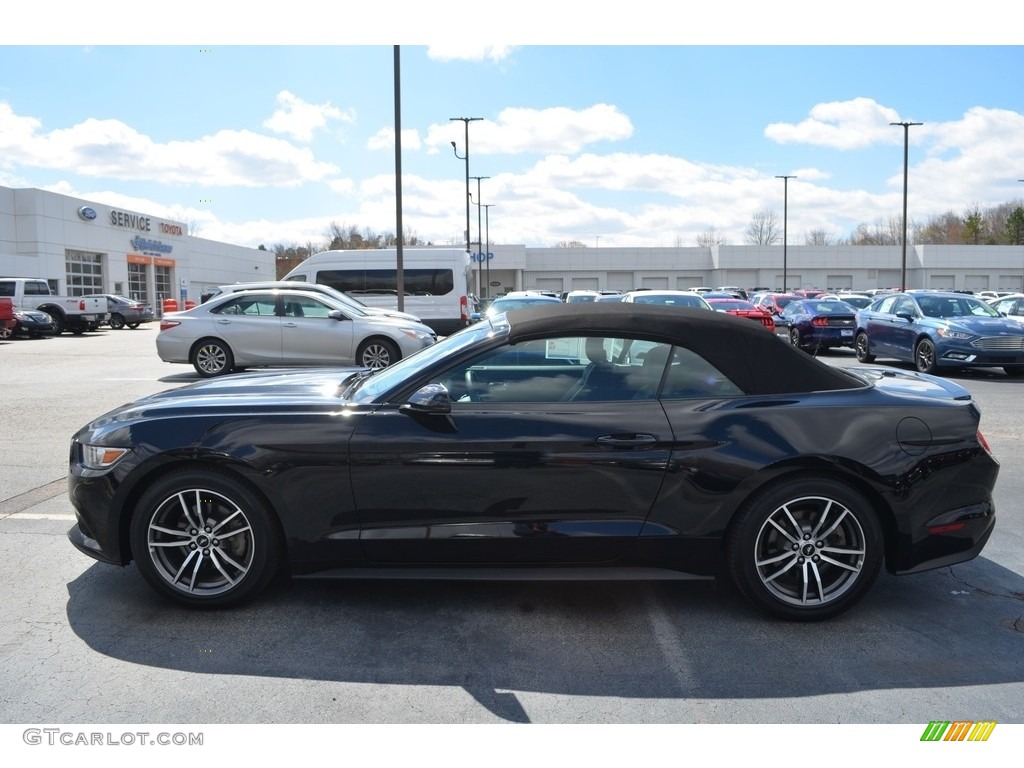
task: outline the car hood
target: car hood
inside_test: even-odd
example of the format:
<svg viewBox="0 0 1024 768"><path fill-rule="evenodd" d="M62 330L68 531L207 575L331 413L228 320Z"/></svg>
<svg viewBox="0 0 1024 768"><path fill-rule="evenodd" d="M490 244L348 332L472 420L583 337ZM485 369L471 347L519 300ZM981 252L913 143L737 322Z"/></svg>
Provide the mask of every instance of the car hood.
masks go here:
<svg viewBox="0 0 1024 768"><path fill-rule="evenodd" d="M393 318L409 322L421 323L420 318L412 314L395 310L386 309L377 307L366 306L359 308L366 314L375 317L386 317Z"/></svg>
<svg viewBox="0 0 1024 768"><path fill-rule="evenodd" d="M350 404L341 396L354 376L368 369L354 367L332 367L312 369L285 369L224 376L149 395L123 405L92 421L84 430L93 430L134 420L214 413L250 413L255 409L337 412Z"/></svg>
<svg viewBox="0 0 1024 768"><path fill-rule="evenodd" d="M958 317L954 318L934 319L928 324L933 324L937 327L946 328L957 331L961 331L981 336L1024 335L1024 326L1018 321L1006 318L978 317Z"/></svg>

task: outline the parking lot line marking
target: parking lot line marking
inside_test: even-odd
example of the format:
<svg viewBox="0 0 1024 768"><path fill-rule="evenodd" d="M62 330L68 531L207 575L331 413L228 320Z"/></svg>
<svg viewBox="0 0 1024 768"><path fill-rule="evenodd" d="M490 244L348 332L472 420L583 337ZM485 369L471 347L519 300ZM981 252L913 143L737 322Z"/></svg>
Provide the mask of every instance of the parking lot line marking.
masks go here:
<svg viewBox="0 0 1024 768"><path fill-rule="evenodd" d="M75 516L66 514L58 514L28 513L21 512L15 513L4 518L4 519L35 520L75 521Z"/></svg>

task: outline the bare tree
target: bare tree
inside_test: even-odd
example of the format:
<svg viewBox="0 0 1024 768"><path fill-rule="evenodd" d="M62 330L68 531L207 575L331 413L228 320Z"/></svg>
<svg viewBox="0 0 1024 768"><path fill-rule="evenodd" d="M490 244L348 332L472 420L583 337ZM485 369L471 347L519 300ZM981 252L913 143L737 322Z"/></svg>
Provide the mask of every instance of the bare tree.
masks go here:
<svg viewBox="0 0 1024 768"><path fill-rule="evenodd" d="M186 226L186 231L188 236L198 236L202 228L202 226L198 220L194 218L190 218L185 222Z"/></svg>
<svg viewBox="0 0 1024 768"><path fill-rule="evenodd" d="M770 209L762 209L754 214L746 231L746 243L754 245L772 245L778 242L781 236L781 229L776 212Z"/></svg>
<svg viewBox="0 0 1024 768"><path fill-rule="evenodd" d="M697 235L696 240L697 247L712 247L727 244L725 236L717 232L714 227L710 227L709 229ZM677 247L682 244L677 241Z"/></svg>
<svg viewBox="0 0 1024 768"><path fill-rule="evenodd" d="M806 234L805 241L805 245L820 246L830 246L835 244L835 238L833 234L824 229L819 228L811 230Z"/></svg>
<svg viewBox="0 0 1024 768"><path fill-rule="evenodd" d="M576 240L570 240L566 241L559 241L555 247L560 248L587 248L586 244L580 241Z"/></svg>

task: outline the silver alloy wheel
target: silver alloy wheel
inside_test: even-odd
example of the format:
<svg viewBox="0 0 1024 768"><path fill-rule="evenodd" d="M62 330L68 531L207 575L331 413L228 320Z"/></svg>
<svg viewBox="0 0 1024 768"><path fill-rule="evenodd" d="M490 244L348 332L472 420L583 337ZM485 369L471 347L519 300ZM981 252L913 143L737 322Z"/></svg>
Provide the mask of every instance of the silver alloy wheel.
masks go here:
<svg viewBox="0 0 1024 768"><path fill-rule="evenodd" d="M359 364L374 370L379 370L388 367L396 360L397 356L395 349L382 341L370 341L362 348L359 360Z"/></svg>
<svg viewBox="0 0 1024 768"><path fill-rule="evenodd" d="M5 340L11 338L14 334L14 329L6 326L6 325L0 325L0 340Z"/></svg>
<svg viewBox="0 0 1024 768"><path fill-rule="evenodd" d="M233 364L232 354L222 343L214 341L205 341L195 350L193 364L198 373L204 376L216 376L228 372Z"/></svg>
<svg viewBox="0 0 1024 768"><path fill-rule="evenodd" d="M756 571L765 589L776 599L789 605L805 607L826 605L842 598L859 580L865 565L867 550L865 532L855 512L837 500L822 496L806 496L786 501L769 514L756 535L753 554Z"/></svg>
<svg viewBox="0 0 1024 768"><path fill-rule="evenodd" d="M117 313L113 313L110 317L109 324L112 329L119 330L124 328L125 324L125 318L121 314Z"/></svg>
<svg viewBox="0 0 1024 768"><path fill-rule="evenodd" d="M205 488L192 488L173 493L161 502L149 519L147 530L147 543L150 560L160 577L175 590L190 596L211 597L231 590L245 578L252 566L256 543L252 526L245 511L228 497Z"/></svg>

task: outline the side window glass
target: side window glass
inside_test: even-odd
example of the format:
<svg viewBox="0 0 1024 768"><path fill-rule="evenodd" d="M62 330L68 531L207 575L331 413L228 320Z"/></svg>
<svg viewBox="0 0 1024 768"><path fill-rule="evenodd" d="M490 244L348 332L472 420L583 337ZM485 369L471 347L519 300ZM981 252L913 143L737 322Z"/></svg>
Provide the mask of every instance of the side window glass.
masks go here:
<svg viewBox="0 0 1024 768"><path fill-rule="evenodd" d="M273 296L263 295L254 295L252 296L240 296L229 301L214 310L213 314L255 316L274 316L276 312L276 300Z"/></svg>
<svg viewBox="0 0 1024 768"><path fill-rule="evenodd" d="M687 348L675 347L672 351L669 368L665 373L664 382L661 392L661 399L707 398L730 397L743 395L742 390L707 360Z"/></svg>
<svg viewBox="0 0 1024 768"><path fill-rule="evenodd" d="M896 296L891 296L884 299L879 305L876 311L880 313L890 314L894 314L894 305L898 297Z"/></svg>
<svg viewBox="0 0 1024 768"><path fill-rule="evenodd" d="M448 369L433 382L445 385L454 403L504 402L511 403L543 403L617 401L654 398L667 358L668 346L642 342L649 348L638 351L630 348L633 340L607 337L555 337L502 346ZM652 350L659 345L667 351L656 370Z"/></svg>

